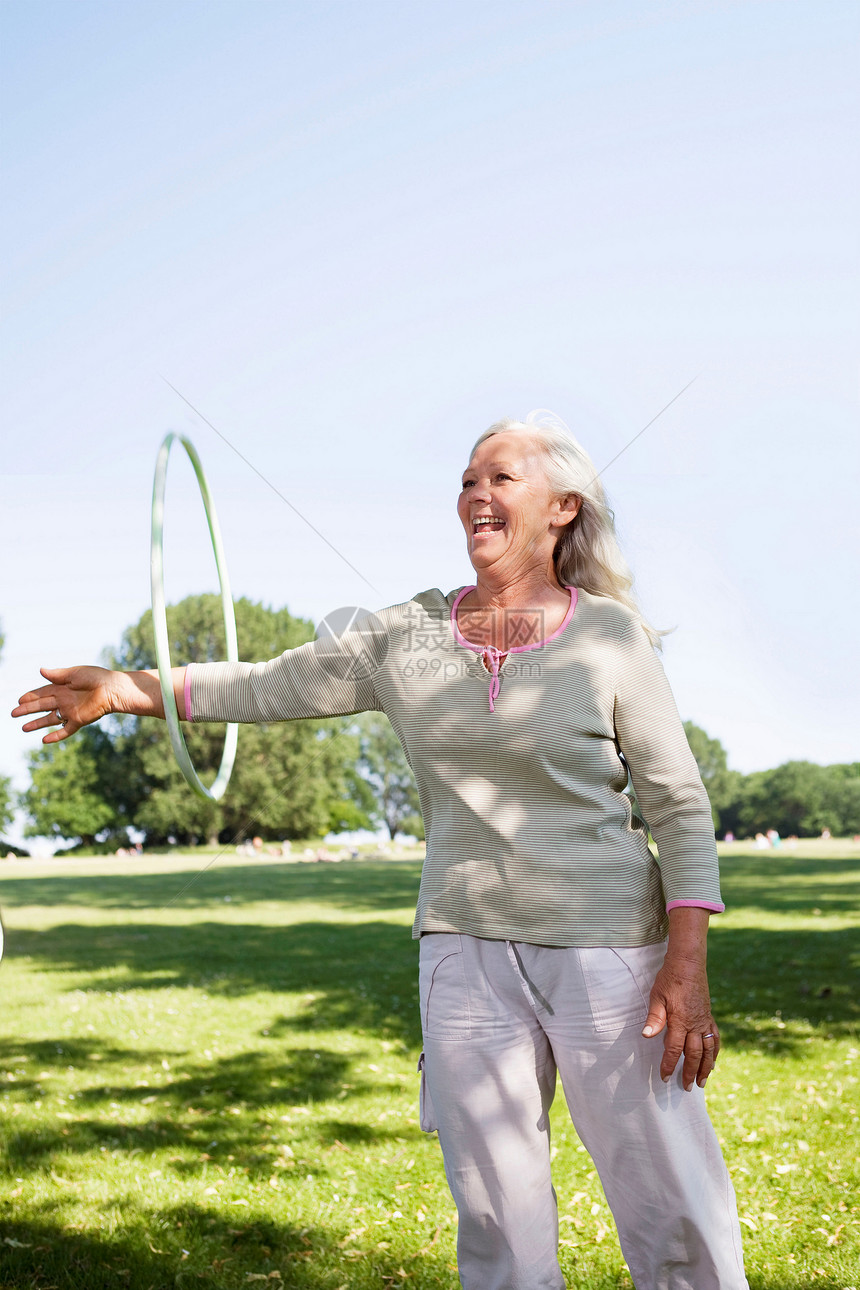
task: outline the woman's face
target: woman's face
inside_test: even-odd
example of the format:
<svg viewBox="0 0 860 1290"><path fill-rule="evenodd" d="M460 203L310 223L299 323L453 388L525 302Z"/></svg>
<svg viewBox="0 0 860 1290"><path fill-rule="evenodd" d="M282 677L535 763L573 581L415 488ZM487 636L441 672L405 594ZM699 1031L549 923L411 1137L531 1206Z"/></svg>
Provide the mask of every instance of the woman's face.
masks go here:
<svg viewBox="0 0 860 1290"><path fill-rule="evenodd" d="M580 498L558 499L552 492L545 476L541 451L527 436L515 433L499 433L485 440L478 446L464 474L458 505L458 514L466 532L469 557L476 570L490 569L513 577L534 569L551 569L552 554L561 530L578 513Z"/></svg>

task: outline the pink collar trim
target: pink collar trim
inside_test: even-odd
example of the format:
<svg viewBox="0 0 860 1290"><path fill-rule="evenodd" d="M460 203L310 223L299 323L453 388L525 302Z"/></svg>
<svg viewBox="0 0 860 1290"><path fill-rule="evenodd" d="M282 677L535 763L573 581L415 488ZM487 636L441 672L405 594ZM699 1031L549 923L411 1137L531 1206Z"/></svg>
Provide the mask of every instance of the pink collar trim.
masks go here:
<svg viewBox="0 0 860 1290"><path fill-rule="evenodd" d="M463 598L472 590L477 589L475 584L463 588L456 597L451 609L450 620L455 641L462 646L484 657L491 673L489 689L489 710L494 713L494 705L500 689L499 669L501 661L508 653L525 651L540 647L555 639L565 630L572 618L577 604L578 593L576 588L568 585L566 589L570 592L570 605L562 622L552 634L542 640L528 644L510 647L508 651L503 652L492 646L483 647L470 641L461 634L457 620L457 610Z"/></svg>

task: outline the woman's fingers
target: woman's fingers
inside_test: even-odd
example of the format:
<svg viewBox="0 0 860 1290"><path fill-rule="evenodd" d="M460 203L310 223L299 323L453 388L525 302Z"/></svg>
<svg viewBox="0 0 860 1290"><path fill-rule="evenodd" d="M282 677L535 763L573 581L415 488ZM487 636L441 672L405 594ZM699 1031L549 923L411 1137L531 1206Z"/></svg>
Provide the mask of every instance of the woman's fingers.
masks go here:
<svg viewBox="0 0 860 1290"><path fill-rule="evenodd" d="M688 1033L684 1025L670 1014L664 1039L664 1050L660 1068L660 1072L663 1082L668 1081L685 1051L685 1045L688 1037Z"/></svg>
<svg viewBox="0 0 860 1290"><path fill-rule="evenodd" d="M684 1059L682 1071L682 1080L685 1090L689 1091L699 1078L703 1060L704 1050L702 1035L697 1032L689 1032L684 1047Z"/></svg>
<svg viewBox="0 0 860 1290"><path fill-rule="evenodd" d="M669 1079L683 1055L682 1084L688 1092L695 1083L702 1088L715 1067L720 1047L720 1040L716 1025L713 1020L705 1033L695 1030L686 1031L681 1027L677 1027L670 1021L664 1044L664 1053L660 1071L664 1083Z"/></svg>
<svg viewBox="0 0 860 1290"><path fill-rule="evenodd" d="M54 685L48 685L25 693L19 698L18 705L12 712L12 716L28 715L34 712L43 711L53 704L56 696Z"/></svg>
<svg viewBox="0 0 860 1290"><path fill-rule="evenodd" d="M12 710L12 717L31 716L37 713L46 713L50 716L58 712L62 714L64 710L63 703L67 710L75 700L66 692L58 692L54 686L47 686L38 691L29 692L22 696L17 707ZM40 723L29 722L22 726L22 730L27 731L39 728ZM57 720L52 724L60 724Z"/></svg>
<svg viewBox="0 0 860 1290"><path fill-rule="evenodd" d="M17 707L12 712L13 716L25 715L35 711L45 710L50 704L54 703L57 697L57 687L66 686L71 669L67 668L50 669L40 668L41 674L49 680L49 684L30 690L20 696Z"/></svg>
<svg viewBox="0 0 860 1290"><path fill-rule="evenodd" d="M11 715L14 717L20 717L25 716L30 717L43 712L49 713L55 710L57 706L56 700L42 701L37 703L21 704L12 711ZM27 729L26 725L21 729Z"/></svg>
<svg viewBox="0 0 860 1290"><path fill-rule="evenodd" d="M68 684L71 674L75 669L71 667L55 668L43 668L40 668L41 675L54 684Z"/></svg>
<svg viewBox="0 0 860 1290"><path fill-rule="evenodd" d="M716 1025L713 1020L705 1033L689 1032L684 1048L684 1062L682 1078L685 1089L690 1090L694 1082L702 1088L715 1067L719 1048L719 1036Z"/></svg>
<svg viewBox="0 0 860 1290"><path fill-rule="evenodd" d="M70 717L62 717L59 707L53 704L47 714L36 719L25 723L22 727L22 731L29 733L40 729L49 728L49 733L43 737L42 742L46 744L63 741L76 732L81 728L81 724Z"/></svg>
<svg viewBox="0 0 860 1290"><path fill-rule="evenodd" d="M716 1024L712 1021L709 1031L702 1036L702 1044L703 1048L697 1081L699 1087L704 1087L707 1079L714 1069L720 1048L720 1039Z"/></svg>
<svg viewBox="0 0 860 1290"><path fill-rule="evenodd" d="M82 728L79 724L67 723L64 726L55 728L42 738L42 744L57 743L66 739Z"/></svg>
<svg viewBox="0 0 860 1290"><path fill-rule="evenodd" d="M62 720L58 715L56 711L52 709L47 715L26 723L21 727L22 731L28 733L42 728L54 726L55 727L62 725Z"/></svg>
<svg viewBox="0 0 860 1290"><path fill-rule="evenodd" d="M667 1013L664 1001L652 995L648 1013L642 1033L646 1038L659 1034L666 1025Z"/></svg>

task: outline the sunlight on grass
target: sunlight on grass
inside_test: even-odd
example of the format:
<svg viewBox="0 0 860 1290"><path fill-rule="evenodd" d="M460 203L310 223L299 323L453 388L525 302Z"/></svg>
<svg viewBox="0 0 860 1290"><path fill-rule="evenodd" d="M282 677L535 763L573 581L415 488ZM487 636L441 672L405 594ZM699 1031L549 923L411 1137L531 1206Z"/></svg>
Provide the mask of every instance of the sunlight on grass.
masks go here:
<svg viewBox="0 0 860 1290"><path fill-rule="evenodd" d="M416 1066L420 1043L416 1003L417 949L409 934L419 875L418 863L388 860L322 866L249 861L215 865L186 886L200 861L189 857L139 861L10 862L1 869L0 894L9 945L2 969L2 1099L4 1162L0 1186L2 1285L20 1287L292 1286L314 1290L360 1290L383 1286L455 1288L456 1220L436 1141L418 1128ZM723 860L728 913L713 922L711 980L726 1045L709 1101L737 1190L751 1287L767 1290L857 1286L858 1212L852 1143L857 1137L857 849L745 854L736 845ZM565 1274L574 1290L631 1286L601 1188L559 1100L554 1113L554 1162Z"/></svg>

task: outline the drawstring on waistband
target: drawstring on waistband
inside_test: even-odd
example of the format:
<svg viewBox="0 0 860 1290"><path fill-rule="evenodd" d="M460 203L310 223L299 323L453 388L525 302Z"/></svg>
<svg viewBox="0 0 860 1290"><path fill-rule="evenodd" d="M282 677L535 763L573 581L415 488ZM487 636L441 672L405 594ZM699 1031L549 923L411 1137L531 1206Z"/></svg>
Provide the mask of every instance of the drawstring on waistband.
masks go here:
<svg viewBox="0 0 860 1290"><path fill-rule="evenodd" d="M538 989L534 982L529 979L526 969L516 944L509 940L505 940L508 957L517 976L526 998L531 1007L537 1014L539 1006L551 1016L555 1015L553 1009L548 1001Z"/></svg>

